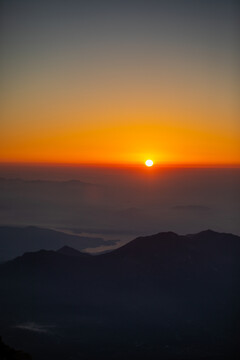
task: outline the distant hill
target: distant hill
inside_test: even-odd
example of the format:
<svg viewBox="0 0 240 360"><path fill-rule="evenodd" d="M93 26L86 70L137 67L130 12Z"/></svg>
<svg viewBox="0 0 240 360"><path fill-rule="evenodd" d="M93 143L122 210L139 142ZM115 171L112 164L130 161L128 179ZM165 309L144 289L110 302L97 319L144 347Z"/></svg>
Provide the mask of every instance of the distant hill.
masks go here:
<svg viewBox="0 0 240 360"><path fill-rule="evenodd" d="M69 246L81 251L87 248L94 248L102 245L106 245L106 243L102 238L94 237L79 236L65 233L59 231L42 228L31 226L24 227L10 226L0 226L0 262L9 260L21 255L26 252L30 252L37 251L41 249L54 250L64 246ZM107 245L114 245L117 241L108 241Z"/></svg>
<svg viewBox="0 0 240 360"><path fill-rule="evenodd" d="M76 343L76 353L83 354L75 359L114 359L170 359L174 360L187 359L192 360L206 359L210 360L235 359L235 355L240 352L239 339L240 290L239 279L240 237L230 234L219 233L208 230L197 234L181 236L172 232L160 233L150 236L137 238L126 245L109 253L97 256L85 255L67 247L56 251L43 250L26 254L0 266L0 285L3 294L0 299L0 315L5 323L9 323L13 317L15 322L28 321L38 322L42 319L47 319L62 328L66 318L69 325L68 334L75 338L78 331L82 340ZM28 351L34 354L37 350L33 347ZM57 359L66 359L63 354ZM80 347L86 345L86 352ZM51 359L45 354L46 359Z"/></svg>

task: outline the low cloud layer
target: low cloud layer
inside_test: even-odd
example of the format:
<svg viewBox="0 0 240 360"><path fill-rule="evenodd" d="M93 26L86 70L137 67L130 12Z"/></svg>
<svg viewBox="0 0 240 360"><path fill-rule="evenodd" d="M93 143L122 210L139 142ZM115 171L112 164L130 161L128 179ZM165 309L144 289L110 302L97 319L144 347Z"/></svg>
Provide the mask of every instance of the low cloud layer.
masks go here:
<svg viewBox="0 0 240 360"><path fill-rule="evenodd" d="M41 325L34 322L28 322L26 323L18 324L14 326L14 328L22 330L25 330L37 333L50 334L52 334L55 326L51 325Z"/></svg>
<svg viewBox="0 0 240 360"><path fill-rule="evenodd" d="M32 225L55 229L87 237L98 238L105 242L109 241L130 240L136 236L171 230L180 233L197 232L207 228L240 234L239 216L240 210L240 202L238 197L240 180L240 169L159 169L152 172L124 169L110 169L91 168L87 169L79 169L77 173L66 170L62 171L60 180L56 180L57 174L38 170L38 176L40 180L35 178L36 174L19 173L23 179L0 178L0 225ZM97 247L105 245L112 246L116 243L98 243ZM67 180L73 176L75 180ZM93 247L87 244L86 248Z"/></svg>

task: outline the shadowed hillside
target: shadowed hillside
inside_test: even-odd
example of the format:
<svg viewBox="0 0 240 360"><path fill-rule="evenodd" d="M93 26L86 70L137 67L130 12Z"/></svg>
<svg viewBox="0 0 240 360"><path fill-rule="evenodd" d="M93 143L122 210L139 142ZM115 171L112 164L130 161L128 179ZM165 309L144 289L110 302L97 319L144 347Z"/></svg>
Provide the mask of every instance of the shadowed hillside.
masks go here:
<svg viewBox="0 0 240 360"><path fill-rule="evenodd" d="M240 301L239 278L240 237L230 234L221 234L209 230L197 234L182 236L169 232L138 238L113 252L97 256L82 254L73 249L66 247L56 252L43 250L26 254L0 266L0 282L3 295L0 300L1 304L1 315L4 324L3 331L10 333L9 327L28 322L54 324L54 328L40 335L47 337L37 353L38 342L36 336L31 343L29 351L39 360L44 353L44 359L50 359L50 354L55 354L60 359L67 359L66 354L71 354L76 359L120 359L190 359L234 359L239 350L239 305ZM23 335L32 337L32 327L18 326L18 335L22 339ZM56 344L59 338L62 339L58 349ZM53 351L59 351L58 355Z"/></svg>

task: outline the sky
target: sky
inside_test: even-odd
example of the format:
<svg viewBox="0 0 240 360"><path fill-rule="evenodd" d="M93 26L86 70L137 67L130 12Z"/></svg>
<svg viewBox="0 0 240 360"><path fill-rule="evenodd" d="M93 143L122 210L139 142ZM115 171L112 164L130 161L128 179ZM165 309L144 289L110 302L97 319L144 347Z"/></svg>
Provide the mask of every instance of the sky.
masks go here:
<svg viewBox="0 0 240 360"><path fill-rule="evenodd" d="M127 1L37 0L1 0L1 44L0 73L1 78L0 93L1 116L0 131L0 162L14 162L98 164L140 164L149 158L158 164L223 164L227 165L240 164L239 81L239 55L238 34L239 6L237 0L150 0Z"/></svg>

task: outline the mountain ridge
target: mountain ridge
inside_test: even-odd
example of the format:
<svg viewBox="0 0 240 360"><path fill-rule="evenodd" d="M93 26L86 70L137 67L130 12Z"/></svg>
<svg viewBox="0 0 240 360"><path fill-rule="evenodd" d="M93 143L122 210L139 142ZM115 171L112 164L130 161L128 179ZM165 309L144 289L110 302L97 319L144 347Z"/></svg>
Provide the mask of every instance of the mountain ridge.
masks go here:
<svg viewBox="0 0 240 360"><path fill-rule="evenodd" d="M122 255L123 257L125 251L129 252L130 251L144 251L142 250L148 251L149 245L154 246L154 249L150 249L151 251L156 249L164 245L164 243L168 242L167 246L172 245L183 245L184 241L191 245L196 245L191 240L200 240L199 244L208 237L208 241L216 240L215 238L221 239L227 238L231 238L231 240L235 240L240 243L240 236L231 233L217 232L209 229L194 234L180 235L174 232L169 231L167 232L159 232L155 234L147 236L141 236L134 239L116 249L110 251L106 253L95 255L98 259L99 257L106 258L113 255L114 256ZM11 260L7 261L8 263L17 259L18 258L25 257L38 254L57 254L66 256L85 257L92 257L92 255L82 252L71 246L63 245L62 247L56 250L40 249L36 251L29 251ZM38 227L30 226L29 225L28 229L38 229ZM138 253L132 253L132 256L136 256ZM202 240L202 236L204 237Z"/></svg>
<svg viewBox="0 0 240 360"><path fill-rule="evenodd" d="M0 226L0 262L7 261L21 255L26 252L37 251L44 248L47 250L56 250L66 245L74 248L79 251L81 251L87 248L93 248L104 245L115 245L117 241L113 240L106 241L102 238L98 237L91 237L72 234L54 229L50 229L42 227L30 225L31 226Z"/></svg>
<svg viewBox="0 0 240 360"><path fill-rule="evenodd" d="M69 331L75 340L77 330L79 336L75 354L81 354L82 339L86 336L87 354L83 359L149 359L178 360L185 359L198 360L201 353L202 359L221 360L225 358L234 359L234 354L239 353L239 328L240 298L239 279L240 237L226 234L196 233L194 239L170 232L144 237L140 237L120 248L109 253L96 256L87 255L81 256L70 256L57 251L42 250L24 255L0 265L0 317L8 329L14 324L32 322L40 325L45 318L48 324L57 324L57 329L67 329L61 339L68 342ZM38 354L39 342L36 347L30 350L33 355ZM136 341L143 345L138 349L133 345ZM0 334L7 330L0 325ZM22 338L25 343L24 348L28 349L28 343ZM64 346L58 343L54 348ZM66 360L63 355L57 359ZM71 348L73 341L66 345ZM54 358L50 356L45 359L49 360ZM166 344L172 344L166 349Z"/></svg>

